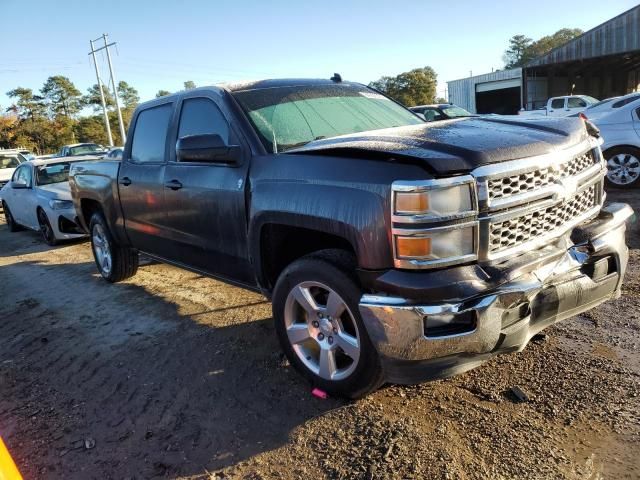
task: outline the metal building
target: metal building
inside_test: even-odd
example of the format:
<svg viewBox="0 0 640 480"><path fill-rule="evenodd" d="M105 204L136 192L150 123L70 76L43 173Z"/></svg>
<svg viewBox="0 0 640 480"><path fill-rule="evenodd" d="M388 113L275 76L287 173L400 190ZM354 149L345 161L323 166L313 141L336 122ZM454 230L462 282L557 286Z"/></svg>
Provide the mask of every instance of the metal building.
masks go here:
<svg viewBox="0 0 640 480"><path fill-rule="evenodd" d="M531 61L521 69L514 69L448 82L449 100L477 113L516 113L519 108L534 109L544 105L549 97L573 94L583 94L602 99L640 90L640 4L579 36L546 54ZM502 84L500 74L504 74L511 84ZM520 105L513 105L517 91Z"/></svg>

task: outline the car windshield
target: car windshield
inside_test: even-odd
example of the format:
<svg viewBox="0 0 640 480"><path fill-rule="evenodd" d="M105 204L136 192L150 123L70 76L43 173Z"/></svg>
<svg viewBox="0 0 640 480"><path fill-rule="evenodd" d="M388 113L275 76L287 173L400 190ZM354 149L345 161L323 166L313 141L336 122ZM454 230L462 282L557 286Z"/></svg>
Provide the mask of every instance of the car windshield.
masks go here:
<svg viewBox="0 0 640 480"><path fill-rule="evenodd" d="M267 150L275 153L301 146L315 140L371 130L419 124L424 123L416 115L382 95L363 86L337 84L333 85L280 87L239 91L232 93L248 115Z"/></svg>
<svg viewBox="0 0 640 480"><path fill-rule="evenodd" d="M18 167L21 162L18 156L16 155L8 156L10 155L0 155L0 169L10 169Z"/></svg>
<svg viewBox="0 0 640 480"><path fill-rule="evenodd" d="M64 163L59 163L43 165L36 168L36 185L47 185L64 182L68 181L69 172L71 164L70 162L62 162Z"/></svg>
<svg viewBox="0 0 640 480"><path fill-rule="evenodd" d="M589 105L588 109L592 109L596 107L601 107L599 106L605 105L614 101L615 100L619 99L621 97L612 97L614 98L609 98L598 102L591 105Z"/></svg>
<svg viewBox="0 0 640 480"><path fill-rule="evenodd" d="M69 151L71 155L80 155L98 153L103 153L103 148L96 144L87 144L85 145L81 145L73 147L69 147Z"/></svg>
<svg viewBox="0 0 640 480"><path fill-rule="evenodd" d="M581 98L586 101L587 104L592 105L599 103L599 100L593 97L589 96L582 96L579 98Z"/></svg>
<svg viewBox="0 0 640 480"><path fill-rule="evenodd" d="M464 117L468 117L473 115L466 110L460 107L455 105L450 106L446 106L442 107L442 111L443 110L447 117L451 118Z"/></svg>

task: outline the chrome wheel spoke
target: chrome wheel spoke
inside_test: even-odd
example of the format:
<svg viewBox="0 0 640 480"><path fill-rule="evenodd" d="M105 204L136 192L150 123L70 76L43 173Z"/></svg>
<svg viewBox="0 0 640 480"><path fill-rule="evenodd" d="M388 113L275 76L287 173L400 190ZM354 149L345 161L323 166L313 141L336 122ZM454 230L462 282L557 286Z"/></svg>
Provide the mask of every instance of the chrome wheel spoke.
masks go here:
<svg viewBox="0 0 640 480"><path fill-rule="evenodd" d="M331 291L328 297L327 301L326 310L326 314L330 317L337 319L342 315L346 307L341 297L335 292Z"/></svg>
<svg viewBox="0 0 640 480"><path fill-rule="evenodd" d="M309 330L306 324L293 324L287 328L287 334L289 339L292 344L298 344L303 343L310 338Z"/></svg>
<svg viewBox="0 0 640 480"><path fill-rule="evenodd" d="M310 315L316 315L319 310L318 306L311 294L309 289L301 286L297 286L292 292L293 295L298 304Z"/></svg>
<svg viewBox="0 0 640 480"><path fill-rule="evenodd" d="M332 349L322 348L320 352L319 365L318 373L320 377L331 380L335 374L337 368L335 358L335 351Z"/></svg>
<svg viewBox="0 0 640 480"><path fill-rule="evenodd" d="M345 354L354 360L358 359L360 351L358 339L344 332L339 332L335 338L337 347L340 347Z"/></svg>

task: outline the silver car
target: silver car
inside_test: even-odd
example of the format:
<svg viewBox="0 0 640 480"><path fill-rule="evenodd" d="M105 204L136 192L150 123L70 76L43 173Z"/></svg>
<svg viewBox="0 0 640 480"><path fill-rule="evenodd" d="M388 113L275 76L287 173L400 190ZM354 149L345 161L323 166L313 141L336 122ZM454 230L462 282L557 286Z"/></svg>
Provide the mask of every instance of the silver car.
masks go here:
<svg viewBox="0 0 640 480"><path fill-rule="evenodd" d="M623 96L609 99L594 105L586 110L581 114L596 125L599 129L604 140L602 147L603 153L607 161L608 170L606 179L608 184L621 188L631 188L640 185L640 93L634 93Z"/></svg>

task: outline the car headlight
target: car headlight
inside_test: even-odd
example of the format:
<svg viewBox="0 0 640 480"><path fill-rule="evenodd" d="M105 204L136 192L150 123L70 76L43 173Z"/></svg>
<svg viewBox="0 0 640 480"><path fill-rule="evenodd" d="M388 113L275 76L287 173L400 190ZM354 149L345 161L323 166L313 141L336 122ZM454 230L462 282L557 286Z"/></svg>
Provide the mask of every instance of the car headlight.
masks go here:
<svg viewBox="0 0 640 480"><path fill-rule="evenodd" d="M475 180L470 175L441 180L394 182L392 186L392 228L394 262L397 268L433 268L476 260L478 247L478 212Z"/></svg>
<svg viewBox="0 0 640 480"><path fill-rule="evenodd" d="M56 210L60 210L73 208L73 202L68 200L49 200L49 205L51 209Z"/></svg>

